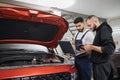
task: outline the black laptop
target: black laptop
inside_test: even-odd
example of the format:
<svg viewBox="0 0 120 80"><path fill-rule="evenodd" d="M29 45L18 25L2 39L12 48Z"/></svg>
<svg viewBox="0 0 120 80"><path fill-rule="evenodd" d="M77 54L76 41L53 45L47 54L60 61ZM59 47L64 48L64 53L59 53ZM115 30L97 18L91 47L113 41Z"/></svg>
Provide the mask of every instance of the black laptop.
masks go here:
<svg viewBox="0 0 120 80"><path fill-rule="evenodd" d="M84 53L86 52L84 51L74 51L74 50L70 41L59 41L59 44L61 48L64 53L71 53L69 54L77 56Z"/></svg>

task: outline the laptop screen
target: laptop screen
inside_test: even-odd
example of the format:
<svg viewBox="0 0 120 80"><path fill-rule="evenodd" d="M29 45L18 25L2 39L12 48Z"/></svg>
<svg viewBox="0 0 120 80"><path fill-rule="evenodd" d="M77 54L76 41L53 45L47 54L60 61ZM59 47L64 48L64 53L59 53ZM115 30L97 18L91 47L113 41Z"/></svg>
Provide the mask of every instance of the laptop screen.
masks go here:
<svg viewBox="0 0 120 80"><path fill-rule="evenodd" d="M69 53L73 55L74 54L75 54L74 50L70 42L71 41L59 41L59 44L61 48L64 53Z"/></svg>

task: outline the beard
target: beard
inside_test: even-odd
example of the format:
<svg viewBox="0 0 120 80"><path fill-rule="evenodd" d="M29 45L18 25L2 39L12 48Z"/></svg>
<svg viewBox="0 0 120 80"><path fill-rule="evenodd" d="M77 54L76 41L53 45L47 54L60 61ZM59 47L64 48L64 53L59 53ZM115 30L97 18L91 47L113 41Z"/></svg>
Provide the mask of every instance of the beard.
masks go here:
<svg viewBox="0 0 120 80"><path fill-rule="evenodd" d="M94 23L93 30L93 32L96 31L97 27Z"/></svg>
<svg viewBox="0 0 120 80"><path fill-rule="evenodd" d="M79 32L83 32L84 28L84 26L82 29L78 29Z"/></svg>

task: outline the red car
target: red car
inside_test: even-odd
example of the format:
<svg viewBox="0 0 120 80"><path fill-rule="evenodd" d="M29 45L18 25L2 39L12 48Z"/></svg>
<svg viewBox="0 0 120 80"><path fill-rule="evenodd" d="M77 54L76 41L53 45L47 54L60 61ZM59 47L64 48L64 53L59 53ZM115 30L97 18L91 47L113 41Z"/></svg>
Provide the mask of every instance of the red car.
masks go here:
<svg viewBox="0 0 120 80"><path fill-rule="evenodd" d="M19 8L14 8L0 7L0 80L76 80L76 68L72 66L71 62L62 56L60 56L54 52L54 49L57 47L58 43L58 42L63 36L68 29L68 24L64 18L48 13L40 11L27 9Z"/></svg>

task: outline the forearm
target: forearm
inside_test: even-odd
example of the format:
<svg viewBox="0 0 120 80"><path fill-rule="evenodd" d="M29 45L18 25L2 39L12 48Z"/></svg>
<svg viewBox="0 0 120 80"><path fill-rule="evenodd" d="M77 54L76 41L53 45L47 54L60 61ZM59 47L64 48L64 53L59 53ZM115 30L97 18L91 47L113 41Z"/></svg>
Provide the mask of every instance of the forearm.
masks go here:
<svg viewBox="0 0 120 80"><path fill-rule="evenodd" d="M102 50L100 46L98 46L92 45L92 50L96 51L100 53L102 53Z"/></svg>

